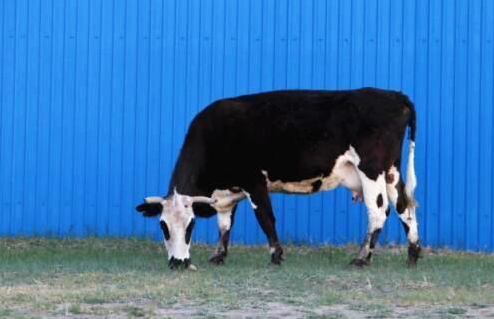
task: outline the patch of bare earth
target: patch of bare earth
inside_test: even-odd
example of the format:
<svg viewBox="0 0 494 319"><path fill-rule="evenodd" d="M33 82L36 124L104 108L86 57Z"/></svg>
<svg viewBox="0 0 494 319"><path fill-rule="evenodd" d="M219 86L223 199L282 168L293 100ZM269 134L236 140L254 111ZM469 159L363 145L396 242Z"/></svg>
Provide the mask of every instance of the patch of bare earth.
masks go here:
<svg viewBox="0 0 494 319"><path fill-rule="evenodd" d="M85 313L72 313L73 309L70 304L60 306L55 314L42 316L41 317L49 319L71 318L78 319L101 319L105 318L112 319L137 318L226 318L230 319L265 318L282 318L286 319L309 318L353 318L357 319L372 318L494 318L494 305L442 306L385 306L349 304L338 304L327 306L310 307L283 303L272 302L263 304L254 304L249 307L243 307L236 309L229 309L213 304L209 305L205 304L200 305L196 304L175 305L165 308L159 308L152 304L111 304L99 305L97 310L89 305L83 306L78 310ZM91 313L91 311L98 311L101 313Z"/></svg>

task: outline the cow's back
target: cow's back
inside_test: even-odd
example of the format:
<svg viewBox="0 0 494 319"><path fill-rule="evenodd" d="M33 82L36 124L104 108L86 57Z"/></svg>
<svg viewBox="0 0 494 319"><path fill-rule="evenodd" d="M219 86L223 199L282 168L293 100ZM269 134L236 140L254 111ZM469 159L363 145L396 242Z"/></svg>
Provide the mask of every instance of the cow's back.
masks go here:
<svg viewBox="0 0 494 319"><path fill-rule="evenodd" d="M357 90L339 91L308 91L304 90L280 91L246 95L214 102L197 115L191 125L184 145L192 144L204 150L204 154L195 158L204 161L200 179L202 186L210 188L242 186L237 184L254 182L253 178L258 178L261 171L269 171L270 178L285 181L296 181L326 174L330 171L337 157L363 137L377 130L384 130L403 135L409 114L406 104L407 97L397 92L366 88ZM220 185L209 185L211 180Z"/></svg>

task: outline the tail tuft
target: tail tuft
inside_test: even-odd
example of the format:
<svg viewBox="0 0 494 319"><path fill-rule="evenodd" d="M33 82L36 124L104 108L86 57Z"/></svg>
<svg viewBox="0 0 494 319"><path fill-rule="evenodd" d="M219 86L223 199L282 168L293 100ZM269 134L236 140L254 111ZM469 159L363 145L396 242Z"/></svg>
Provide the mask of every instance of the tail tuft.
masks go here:
<svg viewBox="0 0 494 319"><path fill-rule="evenodd" d="M414 106L412 102L408 98L406 105L410 109L411 113L408 122L408 126L410 130L409 141L408 157L407 170L407 174L405 188L405 192L410 206L416 207L417 204L414 198L414 193L417 183L415 171L415 166L414 162L415 158L415 144L416 122L416 114Z"/></svg>
<svg viewBox="0 0 494 319"><path fill-rule="evenodd" d="M414 198L414 193L417 183L415 172L414 158L415 148L415 142L410 139L409 144L408 160L407 167L407 174L405 187L405 191L408 201L408 205L413 207L417 206L416 200Z"/></svg>

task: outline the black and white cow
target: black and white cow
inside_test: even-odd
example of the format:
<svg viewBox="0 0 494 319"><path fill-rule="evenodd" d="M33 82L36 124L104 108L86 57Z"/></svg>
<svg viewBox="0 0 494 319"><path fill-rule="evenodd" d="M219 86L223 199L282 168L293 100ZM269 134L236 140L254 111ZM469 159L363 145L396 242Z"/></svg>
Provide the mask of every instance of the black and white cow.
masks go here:
<svg viewBox="0 0 494 319"><path fill-rule="evenodd" d="M148 197L136 209L146 216L159 215L171 268L190 265L189 247L195 216L209 217L217 213L220 233L219 248L210 260L216 263L222 263L227 253L229 237L238 201L247 198L255 211L255 215L269 242L272 263L280 264L283 252L278 239L269 192L308 194L331 189L341 185L351 190L355 198L364 200L368 210L368 223L367 234L353 265L360 266L369 265L376 241L389 213L389 201L396 207L409 241L408 260L409 266L416 263L420 250L413 193L416 185L414 165L415 109L408 97L398 92L369 88L342 91L320 91L298 90L269 92L224 99L214 102L198 114L190 125L170 182L168 193L165 197ZM403 182L399 172L403 139L407 127L411 128L410 135L406 186Z"/></svg>

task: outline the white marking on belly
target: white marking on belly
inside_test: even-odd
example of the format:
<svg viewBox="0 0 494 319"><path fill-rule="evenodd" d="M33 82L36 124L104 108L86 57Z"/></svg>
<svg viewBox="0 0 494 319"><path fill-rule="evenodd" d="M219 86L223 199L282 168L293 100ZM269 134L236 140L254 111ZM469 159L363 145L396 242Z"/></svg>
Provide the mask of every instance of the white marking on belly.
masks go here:
<svg viewBox="0 0 494 319"><path fill-rule="evenodd" d="M359 164L360 160L352 145L349 150L337 158L335 164L330 173L326 177L322 176L315 177L300 181L294 181L284 182L280 180L272 181L269 178L268 172L264 170L261 171L266 178L268 189L273 192L300 193L313 193L313 183L320 181L321 183L319 191L333 189L341 184L352 191L361 192L362 186L360 178L355 167Z"/></svg>

